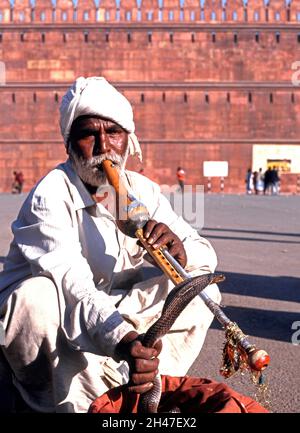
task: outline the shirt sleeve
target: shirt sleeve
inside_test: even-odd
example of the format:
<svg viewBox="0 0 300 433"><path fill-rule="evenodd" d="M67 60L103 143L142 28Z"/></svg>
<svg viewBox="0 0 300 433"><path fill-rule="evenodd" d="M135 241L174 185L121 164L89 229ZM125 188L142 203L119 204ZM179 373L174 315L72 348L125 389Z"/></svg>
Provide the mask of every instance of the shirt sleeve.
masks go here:
<svg viewBox="0 0 300 433"><path fill-rule="evenodd" d="M115 346L133 327L124 320L107 294L95 287L92 272L87 261L82 255L76 219L76 213L71 204L50 194L46 199L43 195L34 194L28 204L22 208L17 220L13 224L14 241L24 257L30 264L33 276L47 276L53 280L57 288L61 314L61 325L71 346L76 350L86 351L104 356L109 356L115 358Z"/></svg>

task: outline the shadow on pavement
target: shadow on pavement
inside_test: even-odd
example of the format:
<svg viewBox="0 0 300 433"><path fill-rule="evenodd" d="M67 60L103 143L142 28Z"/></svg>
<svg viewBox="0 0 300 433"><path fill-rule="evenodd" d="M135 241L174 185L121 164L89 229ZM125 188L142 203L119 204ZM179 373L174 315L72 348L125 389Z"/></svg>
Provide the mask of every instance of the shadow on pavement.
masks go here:
<svg viewBox="0 0 300 433"><path fill-rule="evenodd" d="M221 308L231 321L236 322L243 332L247 335L251 335L256 337L292 343L291 342L292 335L295 331L291 329L292 323L299 320L299 313L282 311L274 311L241 307L236 307L231 306ZM221 329L221 326L215 318L210 328L217 329Z"/></svg>
<svg viewBox="0 0 300 433"><path fill-rule="evenodd" d="M300 302L300 278L285 276L269 276L245 274L226 272L221 271L223 270L217 270L226 276L226 280L220 284L220 290L224 293L229 293L246 296L250 296L262 298L266 298L291 302ZM299 310L300 312L300 305Z"/></svg>
<svg viewBox="0 0 300 433"><path fill-rule="evenodd" d="M201 230L204 231L213 231L220 232L218 231L224 232L243 233L255 234L270 235L280 236L291 237L299 237L300 239L300 233L296 233L276 232L267 231L247 230L243 229L225 228L213 228L205 227Z"/></svg>
<svg viewBox="0 0 300 433"><path fill-rule="evenodd" d="M285 276L274 277L270 276L255 275L226 272L219 269L215 272L221 273L226 277L225 281L219 284L220 291L223 293L229 293L244 296L249 296L261 298L267 298L277 300L292 302L300 302L300 278ZM151 278L157 276L162 275L162 271L156 267L150 266L143 267L143 274L145 279ZM300 304L299 306L299 315L300 313Z"/></svg>
<svg viewBox="0 0 300 433"><path fill-rule="evenodd" d="M222 306L222 309L231 321L237 322L238 325L246 335L250 334L253 336L286 342L291 342L291 338L294 331L291 329L292 323L299 320L300 316L300 304L299 307L299 312L291 312L280 310L265 310L262 308L249 308L242 306ZM241 274L218 271L226 276L226 280L219 284L221 293L231 293L243 296L249 296L282 300L292 302L300 302L300 279L286 276L276 277ZM143 268L144 278L150 278L161 274L161 270L150 266ZM221 329L219 322L215 319L210 328L217 329Z"/></svg>
<svg viewBox="0 0 300 433"><path fill-rule="evenodd" d="M240 241L265 242L263 243L274 243L293 244L300 244L300 239L299 241L281 240L274 239L258 238L242 237L232 236L226 235L228 236L212 235L207 235L202 233L202 236L206 237L208 240L213 239L221 239L233 241L237 240Z"/></svg>

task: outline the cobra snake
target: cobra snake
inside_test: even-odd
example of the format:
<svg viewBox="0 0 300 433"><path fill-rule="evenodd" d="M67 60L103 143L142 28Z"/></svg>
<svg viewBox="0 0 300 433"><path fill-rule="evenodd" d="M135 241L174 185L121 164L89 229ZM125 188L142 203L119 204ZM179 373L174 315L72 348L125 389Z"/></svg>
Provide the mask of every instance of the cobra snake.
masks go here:
<svg viewBox="0 0 300 433"><path fill-rule="evenodd" d="M223 275L219 274L210 273L188 279L174 287L167 297L163 307L161 317L148 329L143 338L142 342L145 347L153 347L156 341L165 335L169 330L179 315L194 297L197 295L209 285L223 281L225 278ZM138 411L140 413L157 413L162 391L161 377L159 373L154 379L153 386L149 391L141 395L139 400Z"/></svg>

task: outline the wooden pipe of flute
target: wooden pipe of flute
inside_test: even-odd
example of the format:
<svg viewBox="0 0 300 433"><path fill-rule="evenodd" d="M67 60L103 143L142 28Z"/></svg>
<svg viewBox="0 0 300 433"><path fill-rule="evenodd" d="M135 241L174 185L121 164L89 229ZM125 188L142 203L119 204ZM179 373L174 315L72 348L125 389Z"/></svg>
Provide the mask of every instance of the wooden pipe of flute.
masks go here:
<svg viewBox="0 0 300 433"><path fill-rule="evenodd" d="M124 234L134 238L136 238L136 231L144 226L149 219L149 214L147 208L132 195L129 191L129 186L126 185L127 181L119 172L119 167L110 160L105 160L101 163L106 174L108 181L114 188L116 195L116 219L118 227Z"/></svg>
<svg viewBox="0 0 300 433"><path fill-rule="evenodd" d="M102 163L103 168L105 171L107 178L109 182L113 187L118 197L119 196L120 197L127 203L128 197L127 189L123 182L121 182L119 171L117 165L115 164L110 160L104 160Z"/></svg>
<svg viewBox="0 0 300 433"><path fill-rule="evenodd" d="M174 284L178 284L184 280L164 255L162 249L155 250L151 245L149 245L143 235L143 227L149 219L148 211L144 205L138 201L129 193L124 180L120 174L117 166L111 160L104 160L102 164L107 177L108 181L113 187L116 193L117 213L117 225L124 234L138 238L141 243L148 253L162 270L171 280Z"/></svg>
<svg viewBox="0 0 300 433"><path fill-rule="evenodd" d="M120 174L118 166L109 160L105 160L101 163L106 174L108 181L113 187L116 193L117 213L117 224L119 228L123 233L132 237L138 238L145 249L154 261L171 280L174 284L178 284L184 280L169 261L163 254L163 249L159 249L155 250L151 245L149 245L143 235L143 227L149 219L149 214L147 208L132 195L128 191L125 180Z"/></svg>

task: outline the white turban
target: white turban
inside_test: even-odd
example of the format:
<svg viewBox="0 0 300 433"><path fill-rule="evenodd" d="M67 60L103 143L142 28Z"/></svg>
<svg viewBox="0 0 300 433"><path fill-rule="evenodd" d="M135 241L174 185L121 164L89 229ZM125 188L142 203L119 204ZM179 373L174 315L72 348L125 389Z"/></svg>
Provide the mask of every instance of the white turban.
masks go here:
<svg viewBox="0 0 300 433"><path fill-rule="evenodd" d="M63 97L60 109L60 126L64 141L66 146L67 144L72 124L75 119L83 115L97 115L111 120L118 124L129 133L128 140L129 149L128 150L130 155L137 155L142 161L142 155L138 139L134 133L135 129L133 118L133 111L131 105L127 99L103 77L79 77Z"/></svg>

